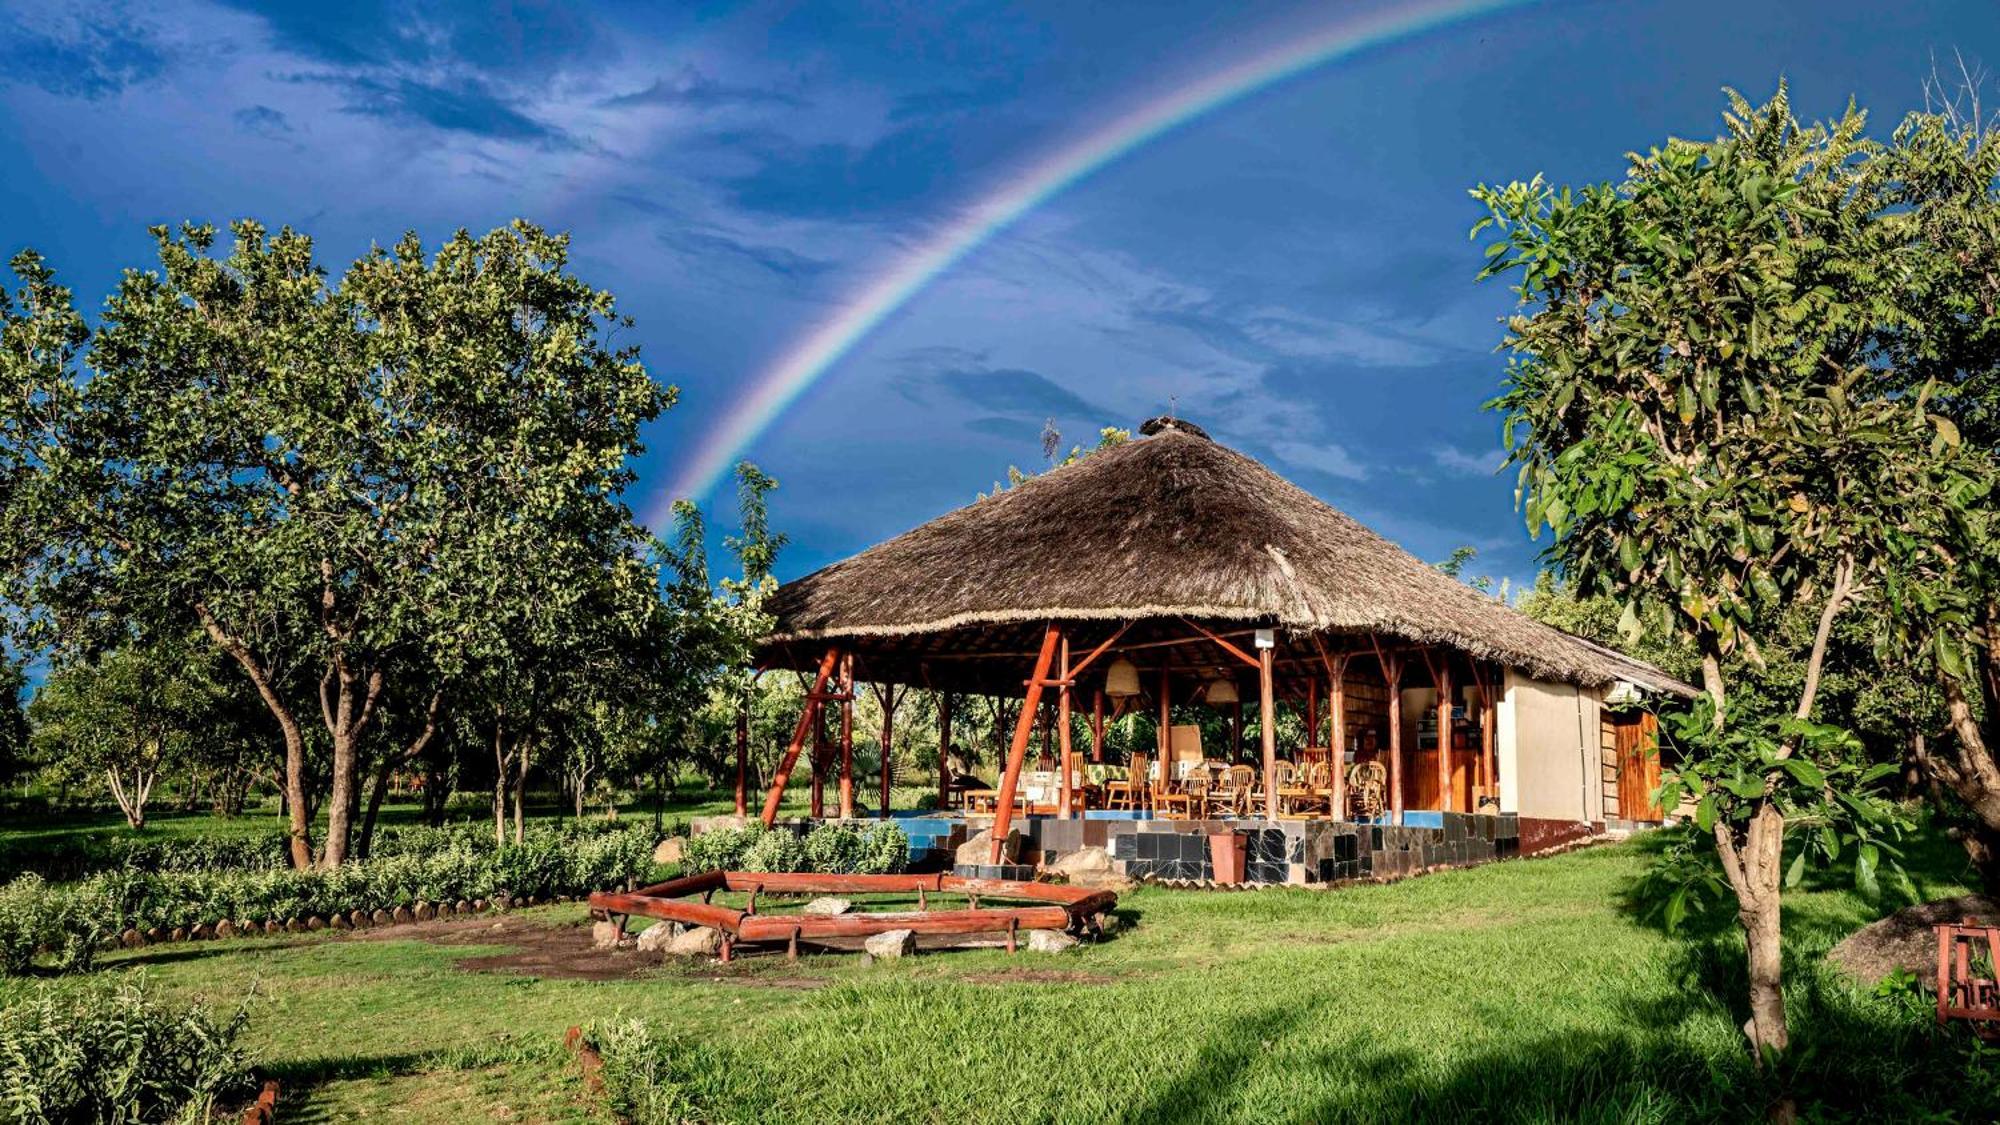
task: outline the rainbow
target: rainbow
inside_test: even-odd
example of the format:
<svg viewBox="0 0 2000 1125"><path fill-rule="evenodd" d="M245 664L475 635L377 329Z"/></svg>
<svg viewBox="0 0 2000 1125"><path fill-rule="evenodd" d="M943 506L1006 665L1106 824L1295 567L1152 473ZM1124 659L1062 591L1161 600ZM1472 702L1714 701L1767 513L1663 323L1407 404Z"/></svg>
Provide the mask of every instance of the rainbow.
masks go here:
<svg viewBox="0 0 2000 1125"><path fill-rule="evenodd" d="M1272 85L1365 50L1442 29L1533 0L1420 0L1345 18L1199 78L1129 112L1036 161L1024 173L987 196L896 260L767 366L684 459L653 515L652 526L663 527L674 497L705 498L749 447L783 412L874 329L966 255L1056 195L1145 144Z"/></svg>

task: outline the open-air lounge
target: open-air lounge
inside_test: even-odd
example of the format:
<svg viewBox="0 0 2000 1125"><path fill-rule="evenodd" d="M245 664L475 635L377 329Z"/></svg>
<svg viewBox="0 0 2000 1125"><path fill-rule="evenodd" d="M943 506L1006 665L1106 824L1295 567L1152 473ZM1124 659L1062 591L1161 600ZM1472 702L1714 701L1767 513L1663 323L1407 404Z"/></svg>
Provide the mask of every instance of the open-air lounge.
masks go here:
<svg viewBox="0 0 2000 1125"><path fill-rule="evenodd" d="M772 604L778 623L757 654L761 667L806 672L811 686L793 736L763 801L762 820L775 824L782 796L806 748L829 726L838 726L838 805L813 815L855 816L852 707L858 685L939 692L939 746L952 747L953 700L978 695L1021 700L996 782L956 777L940 753L937 811L908 818L914 862L943 862L952 847L982 829L992 833L985 863L959 866L961 875L1013 879L1080 847L1104 847L1123 874L1218 881L1309 882L1396 874L1535 851L1617 825L1661 820L1649 797L1659 778L1649 713L1631 706L1649 694L1691 695L1692 689L1655 669L1542 624L1428 565L1185 420L1153 419L1138 438L993 495L782 587ZM1122 761L1106 760L1107 725L1135 712L1153 719L1155 745ZM883 774L877 810L888 809L890 777Z"/></svg>

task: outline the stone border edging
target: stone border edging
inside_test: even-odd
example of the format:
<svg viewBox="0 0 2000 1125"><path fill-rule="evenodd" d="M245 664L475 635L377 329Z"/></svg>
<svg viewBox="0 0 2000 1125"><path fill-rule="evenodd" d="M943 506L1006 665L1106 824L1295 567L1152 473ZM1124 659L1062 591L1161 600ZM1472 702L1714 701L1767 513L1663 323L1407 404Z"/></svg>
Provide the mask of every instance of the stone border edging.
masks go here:
<svg viewBox="0 0 2000 1125"><path fill-rule="evenodd" d="M470 917L489 912L584 901L577 896L560 895L548 897L527 896L518 900L499 896L494 900L478 899L436 904L421 901L368 912L359 909L331 916L311 915L301 918L230 921L226 919L213 925L202 923L189 927L151 927L144 931L130 927L103 942L103 949L138 949L160 944L334 930L355 931L377 927Z"/></svg>

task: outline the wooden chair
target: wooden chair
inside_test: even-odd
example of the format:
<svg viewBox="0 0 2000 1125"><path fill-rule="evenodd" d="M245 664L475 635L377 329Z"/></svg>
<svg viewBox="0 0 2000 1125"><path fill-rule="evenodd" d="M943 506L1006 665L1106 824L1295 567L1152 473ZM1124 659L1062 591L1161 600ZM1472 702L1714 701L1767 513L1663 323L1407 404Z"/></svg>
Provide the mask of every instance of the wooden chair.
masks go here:
<svg viewBox="0 0 2000 1125"><path fill-rule="evenodd" d="M1350 807L1357 819L1373 820L1382 816L1387 806L1387 769L1381 762L1371 761L1356 764L1349 769L1347 790Z"/></svg>
<svg viewBox="0 0 2000 1125"><path fill-rule="evenodd" d="M1144 807L1144 800L1147 789L1148 764L1145 755L1135 754L1131 757L1126 778L1107 781L1103 788L1106 809L1136 811Z"/></svg>
<svg viewBox="0 0 2000 1125"><path fill-rule="evenodd" d="M1288 811L1294 814L1311 817L1331 815L1331 772L1329 764L1323 760L1304 764L1301 768L1299 782L1295 787L1287 791L1290 795L1287 799Z"/></svg>
<svg viewBox="0 0 2000 1125"><path fill-rule="evenodd" d="M1986 1039L2000 1038L2000 928L1979 926L1968 921L1960 925L1946 924L1935 927L1937 936L1937 1020L1941 1025L1951 1018L1972 1021L1975 1031Z"/></svg>
<svg viewBox="0 0 2000 1125"><path fill-rule="evenodd" d="M1158 776L1171 771L1156 771L1151 781L1150 804L1156 815L1177 819L1189 817L1192 811L1191 797L1184 783L1177 783L1171 776Z"/></svg>

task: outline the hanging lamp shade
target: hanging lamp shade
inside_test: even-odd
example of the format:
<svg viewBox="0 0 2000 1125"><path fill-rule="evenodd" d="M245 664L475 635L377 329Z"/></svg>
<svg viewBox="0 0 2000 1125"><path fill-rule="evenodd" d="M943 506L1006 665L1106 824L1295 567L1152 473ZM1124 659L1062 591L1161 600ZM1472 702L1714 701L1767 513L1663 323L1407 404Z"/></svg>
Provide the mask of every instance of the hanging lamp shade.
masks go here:
<svg viewBox="0 0 2000 1125"><path fill-rule="evenodd" d="M1204 698L1208 704L1216 706L1236 703L1241 700L1233 680L1219 676L1207 682Z"/></svg>
<svg viewBox="0 0 2000 1125"><path fill-rule="evenodd" d="M1134 697L1140 694L1138 668L1127 658L1120 656L1109 665L1106 671L1104 690L1107 696L1116 699Z"/></svg>

